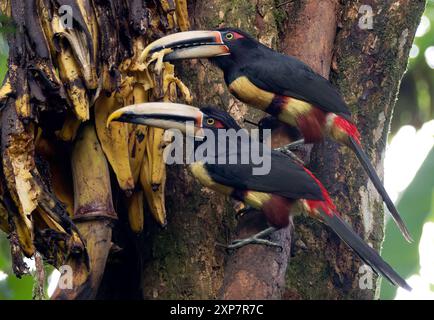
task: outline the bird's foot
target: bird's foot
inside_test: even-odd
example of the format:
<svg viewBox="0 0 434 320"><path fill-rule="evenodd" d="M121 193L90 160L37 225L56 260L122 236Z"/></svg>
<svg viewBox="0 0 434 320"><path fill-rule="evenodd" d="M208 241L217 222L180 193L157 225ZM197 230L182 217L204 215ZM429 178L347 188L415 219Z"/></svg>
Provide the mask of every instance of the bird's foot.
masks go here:
<svg viewBox="0 0 434 320"><path fill-rule="evenodd" d="M287 145L274 149L277 151L279 151L287 155L291 158L296 162L302 165L304 165L304 162L294 153L290 150L296 150L300 145L304 144L304 139L300 139Z"/></svg>
<svg viewBox="0 0 434 320"><path fill-rule="evenodd" d="M304 139L300 139L300 140L295 141L283 147L286 149L291 150L297 149L300 146L305 144L305 140Z"/></svg>
<svg viewBox="0 0 434 320"><path fill-rule="evenodd" d="M261 238L269 235L275 231L276 231L276 229L272 227L270 227L250 237L243 239L237 239L233 241L230 245L222 245L228 250L235 250L249 244L257 244L264 245L272 247L276 247L280 249L282 251L283 249L281 245L271 241Z"/></svg>
<svg viewBox="0 0 434 320"><path fill-rule="evenodd" d="M281 251L283 250L282 246L274 242L264 239L257 238L253 237L250 237L250 238L234 240L231 244L226 246L227 251L228 250L235 250L249 244L255 244L264 245L272 247L276 247L280 249Z"/></svg>

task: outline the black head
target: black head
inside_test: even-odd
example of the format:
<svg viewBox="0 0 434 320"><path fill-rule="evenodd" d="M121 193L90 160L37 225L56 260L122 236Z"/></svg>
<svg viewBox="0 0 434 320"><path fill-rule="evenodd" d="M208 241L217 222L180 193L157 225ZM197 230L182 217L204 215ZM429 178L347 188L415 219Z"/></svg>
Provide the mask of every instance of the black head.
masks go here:
<svg viewBox="0 0 434 320"><path fill-rule="evenodd" d="M222 28L217 30L221 35L222 39L224 43L228 48L230 54L221 56L211 57L210 60L224 71L229 68L233 66L240 65L253 54L262 46L258 41L249 34L241 30L234 28Z"/></svg>

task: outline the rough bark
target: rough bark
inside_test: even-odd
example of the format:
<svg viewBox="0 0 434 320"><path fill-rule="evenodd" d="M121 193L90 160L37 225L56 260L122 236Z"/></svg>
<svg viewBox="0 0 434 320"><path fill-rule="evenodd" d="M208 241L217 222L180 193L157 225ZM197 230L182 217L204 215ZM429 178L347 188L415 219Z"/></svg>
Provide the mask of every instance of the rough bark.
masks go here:
<svg viewBox="0 0 434 320"><path fill-rule="evenodd" d="M363 144L379 173L383 173L383 162L388 130L400 81L407 64L407 59L420 16L424 8L424 1L367 1L363 3L372 6L374 15L373 30L363 30L358 27L360 17L359 10L361 1L347 1L341 4L339 12L339 27L334 46L333 70L331 74L332 81L337 85L354 114L353 118L357 123L363 138ZM297 234L302 242L306 245L306 250L297 250L287 273L288 296L296 295L305 299L371 299L375 297L377 286L375 282L372 289L360 289L359 284L361 263L347 247L333 234L319 224L300 217L295 223ZM354 230L360 234L378 250L381 246L384 234L383 230L384 220L382 201L355 158L349 151L330 142L314 147L311 159L311 167L331 193L338 207L345 218L352 223Z"/></svg>

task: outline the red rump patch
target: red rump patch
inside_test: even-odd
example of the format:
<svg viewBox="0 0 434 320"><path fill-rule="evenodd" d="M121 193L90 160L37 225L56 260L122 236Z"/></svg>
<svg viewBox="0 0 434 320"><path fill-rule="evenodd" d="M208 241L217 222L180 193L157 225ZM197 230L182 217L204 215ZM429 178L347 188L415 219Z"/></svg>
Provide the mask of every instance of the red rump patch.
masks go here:
<svg viewBox="0 0 434 320"><path fill-rule="evenodd" d="M307 114L298 117L297 121L298 127L304 138L306 143L310 143L320 141L324 138L324 132L323 132L325 124L326 117L326 113L320 109L315 107L312 107L311 111Z"/></svg>
<svg viewBox="0 0 434 320"><path fill-rule="evenodd" d="M335 125L342 130L347 133L347 135L353 138L359 145L361 144L360 139L361 137L359 132L357 128L354 124L343 118L339 116L336 116L334 120L334 125Z"/></svg>
<svg viewBox="0 0 434 320"><path fill-rule="evenodd" d="M268 223L274 227L278 228L278 229L286 227L289 225L289 216L293 201L283 197L276 195L272 195L270 200L264 203L261 209L266 217Z"/></svg>
<svg viewBox="0 0 434 320"><path fill-rule="evenodd" d="M324 199L324 201L318 200L306 200L307 203L311 210L318 209L320 209L326 213L327 215L332 216L336 213L336 207L330 197L327 191L320 181L306 168L303 169L311 176L320 188Z"/></svg>

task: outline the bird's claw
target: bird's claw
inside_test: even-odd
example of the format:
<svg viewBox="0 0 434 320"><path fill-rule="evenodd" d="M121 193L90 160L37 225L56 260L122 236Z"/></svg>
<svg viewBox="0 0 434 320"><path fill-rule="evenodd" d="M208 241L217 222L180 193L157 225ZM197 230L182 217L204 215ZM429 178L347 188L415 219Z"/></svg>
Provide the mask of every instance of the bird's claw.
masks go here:
<svg viewBox="0 0 434 320"><path fill-rule="evenodd" d="M237 239L235 240L230 244L226 246L225 245L226 249L230 251L238 249L246 245L251 244L256 244L279 248L280 251L283 251L283 247L281 245L274 242L268 240L255 237L249 237L251 238L241 239Z"/></svg>

